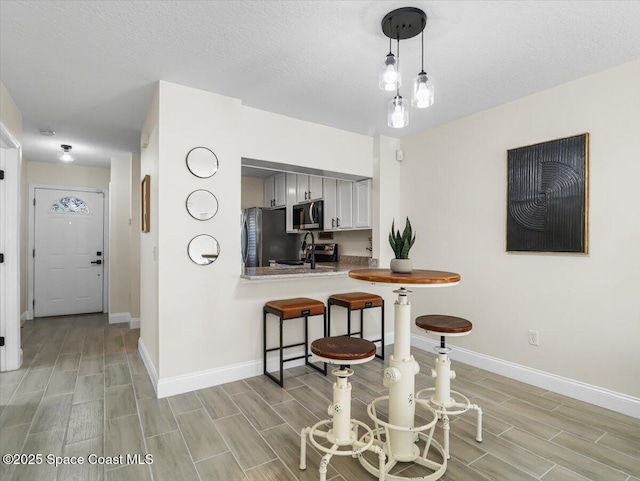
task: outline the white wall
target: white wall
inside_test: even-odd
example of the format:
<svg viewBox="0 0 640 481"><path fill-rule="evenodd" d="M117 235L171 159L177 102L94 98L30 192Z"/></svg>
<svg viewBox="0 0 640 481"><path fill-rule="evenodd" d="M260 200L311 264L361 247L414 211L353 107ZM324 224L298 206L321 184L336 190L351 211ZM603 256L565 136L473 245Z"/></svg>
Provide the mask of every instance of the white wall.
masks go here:
<svg viewBox="0 0 640 481"><path fill-rule="evenodd" d="M247 177L241 177L241 209L245 209L264 205L264 180L259 178Z"/></svg>
<svg viewBox="0 0 640 481"><path fill-rule="evenodd" d="M130 311L131 317L135 322L139 322L140 312L140 246L141 224L141 204L140 153L132 153L131 168L131 220L129 245L130 257L129 273L130 277Z"/></svg>
<svg viewBox="0 0 640 481"><path fill-rule="evenodd" d="M640 396L640 301L640 109L640 60L571 82L453 122L409 138L404 142L405 160L401 168L401 211L410 217L419 237L411 253L414 265L459 272L463 277L459 287L421 291L413 295L413 314L444 313L463 316L474 323L473 333L452 343L491 356L633 396ZM589 255L506 253L506 149L590 132ZM526 333L530 328L540 332L540 347L528 345Z"/></svg>
<svg viewBox="0 0 640 481"><path fill-rule="evenodd" d="M156 377L159 369L158 279L157 247L158 243L158 216L159 138L160 133L159 116L159 85L154 94L141 130L142 137L149 140L147 147L142 146L140 157L140 179L144 179L145 175L150 175L150 232L140 234L140 341L141 347L149 357L148 361L152 364Z"/></svg>
<svg viewBox="0 0 640 481"><path fill-rule="evenodd" d="M400 194L402 186L400 182L400 172L401 164L396 160L396 151L402 148L400 140L383 136L377 136L374 140L373 173L373 210L374 214L372 225L373 247L373 257L379 259L379 267L388 267L390 261L394 256L388 241L388 236L393 220L402 218L400 206Z"/></svg>
<svg viewBox="0 0 640 481"><path fill-rule="evenodd" d="M339 255L359 256L366 257L371 257L372 252L367 250L367 246L369 245L369 239L372 235L371 230L354 230L350 231L335 231L333 234L333 241L316 240L316 242L321 243L334 242L339 245Z"/></svg>
<svg viewBox="0 0 640 481"><path fill-rule="evenodd" d="M186 390L195 388L204 372L224 371L231 366L250 365L250 369L259 369L262 349L262 306L267 300L292 296L316 296L321 299L336 290L353 289L353 282L346 279L299 280L289 283L254 283L240 280L240 241L239 216L241 205L241 157L250 157L279 162L291 162L295 158L299 165L316 166L319 159L309 155L321 146L348 144L349 135L354 140L346 149L336 149L329 159L323 159L325 169L369 176L372 171L372 139L298 121L291 122L253 109L247 118L240 101L166 82L159 82L159 95L151 105L142 135L156 122L160 129L156 183L159 187L158 220L152 226L159 234L158 291L145 280L145 265L150 264L151 246L141 234L141 336L160 377L159 396L166 395L168 390L162 387L181 378L191 379ZM197 188L206 188L215 194L219 202L219 211L213 219L203 223L191 218L185 210L185 198ZM210 179L200 179L190 174L184 160L188 151L195 146L207 146L215 152L220 162L219 171ZM211 234L221 243L221 255L213 265L202 267L191 262L186 252L190 239L197 234ZM253 123L258 117L265 122L286 124L286 129L273 142L260 148L262 128L255 133L244 122ZM142 151L142 176L152 163L149 152L154 141L152 133L150 146ZM154 299L158 302L157 324L146 304ZM154 329L158 336L158 359L152 352ZM159 121L155 117L159 101Z"/></svg>
<svg viewBox="0 0 640 481"><path fill-rule="evenodd" d="M71 164L32 162L27 162L27 173L28 183L76 186L81 187L93 187L108 190L110 179L110 169L93 167L81 166Z"/></svg>
<svg viewBox="0 0 640 481"><path fill-rule="evenodd" d="M349 132L243 106L241 113L242 119L242 157L282 163L368 177L372 177L372 165L373 137Z"/></svg>
<svg viewBox="0 0 640 481"><path fill-rule="evenodd" d="M128 322L131 317L131 286L130 282L131 250L130 246L131 234L131 182L132 178L131 171L132 160L130 155L115 158L111 158L109 202L109 304L108 309L110 322Z"/></svg>
<svg viewBox="0 0 640 481"><path fill-rule="evenodd" d="M28 192L26 170L26 160L22 157L20 167L20 244L22 248L20 255L20 302L19 309L21 314L27 311L27 259L24 247L27 243L28 236L27 227L27 209L25 208L27 200ZM22 114L4 84L0 80L0 120L18 142L22 143Z"/></svg>
<svg viewBox="0 0 640 481"><path fill-rule="evenodd" d="M23 131L22 122L22 114L4 84L0 80L0 119L5 126L18 141L22 143L22 135Z"/></svg>

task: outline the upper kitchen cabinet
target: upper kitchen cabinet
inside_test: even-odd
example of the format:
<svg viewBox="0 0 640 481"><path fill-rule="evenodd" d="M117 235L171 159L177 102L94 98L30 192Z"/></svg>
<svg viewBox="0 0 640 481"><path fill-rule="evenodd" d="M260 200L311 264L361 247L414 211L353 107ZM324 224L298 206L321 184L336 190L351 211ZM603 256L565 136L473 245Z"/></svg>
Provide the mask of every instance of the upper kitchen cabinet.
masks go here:
<svg viewBox="0 0 640 481"><path fill-rule="evenodd" d="M371 219L372 215L371 211L372 197L372 179L367 179L365 180L357 181L355 184L355 188L354 223L354 228L371 228Z"/></svg>
<svg viewBox="0 0 640 481"><path fill-rule="evenodd" d="M286 203L286 173L279 173L270 177L269 177L264 180L264 206L276 208L285 207Z"/></svg>
<svg viewBox="0 0 640 481"><path fill-rule="evenodd" d="M297 203L297 175L294 173L286 173L286 233L296 233L299 231L293 228L293 205Z"/></svg>
<svg viewBox="0 0 640 481"><path fill-rule="evenodd" d="M349 229L353 228L353 188L354 182L350 181L324 178L323 183L324 217L324 229L327 231Z"/></svg>
<svg viewBox="0 0 640 481"><path fill-rule="evenodd" d="M297 203L321 199L323 198L323 178L319 176L302 174L296 174L297 182L297 193L296 197Z"/></svg>

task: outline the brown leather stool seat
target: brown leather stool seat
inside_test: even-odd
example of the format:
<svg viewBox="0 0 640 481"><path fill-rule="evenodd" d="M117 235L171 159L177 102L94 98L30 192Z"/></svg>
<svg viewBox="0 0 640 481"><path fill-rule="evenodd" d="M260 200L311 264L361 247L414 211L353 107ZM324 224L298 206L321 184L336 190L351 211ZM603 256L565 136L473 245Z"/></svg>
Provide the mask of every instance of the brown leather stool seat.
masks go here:
<svg viewBox="0 0 640 481"><path fill-rule="evenodd" d="M324 314L325 306L323 302L309 298L294 298L289 299L270 301L265 304L265 308L268 308L274 315L279 315L284 319L288 319L304 317L304 311L308 311L306 315L311 316Z"/></svg>
<svg viewBox="0 0 640 481"><path fill-rule="evenodd" d="M373 342L363 339L344 336L338 337L327 337L315 340L311 343L311 349L312 353L321 358L336 361L335 364L348 365L355 362L373 358L376 353L376 346Z"/></svg>
<svg viewBox="0 0 640 481"><path fill-rule="evenodd" d="M376 354L377 358L384 359L384 332L385 328L384 321L384 299L379 295L363 292L350 292L331 295L328 300L328 335L331 336L331 306L339 306L347 309L347 331L346 336L359 335L362 339L364 330L363 321L363 310L371 308L381 308L381 338L371 341L375 343L380 341L380 354ZM360 311L360 330L356 332L352 331L351 320L351 311Z"/></svg>
<svg viewBox="0 0 640 481"><path fill-rule="evenodd" d="M322 315L323 321L323 332L325 336L327 335L326 312L325 304L321 301L314 299L301 297L296 298L268 301L263 308L263 352L264 374L281 386L283 388L284 364L287 362L299 359L305 359L305 364L313 368L326 375L327 371L326 362L322 368L321 368L310 362L308 327L308 318L311 316L317 316ZM297 318L304 318L304 341L292 344L283 345L283 321ZM279 319L279 343L277 347L268 348L267 335L267 314L276 315ZM279 351L279 378L268 372L267 365L267 354L273 351ZM286 358L284 358L284 350L290 348L304 346L304 355Z"/></svg>
<svg viewBox="0 0 640 481"><path fill-rule="evenodd" d="M424 315L417 318L415 322L417 327L428 331L445 335L463 335L472 330L472 323L465 319L458 317L447 315Z"/></svg>

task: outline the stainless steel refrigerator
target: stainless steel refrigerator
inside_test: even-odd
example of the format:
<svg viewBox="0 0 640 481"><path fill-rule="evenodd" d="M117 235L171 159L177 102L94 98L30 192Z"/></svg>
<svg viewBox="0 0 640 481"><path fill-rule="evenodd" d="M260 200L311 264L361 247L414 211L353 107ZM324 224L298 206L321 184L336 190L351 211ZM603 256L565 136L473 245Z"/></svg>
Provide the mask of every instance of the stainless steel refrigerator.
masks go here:
<svg viewBox="0 0 640 481"><path fill-rule="evenodd" d="M300 258L301 240L300 234L286 234L286 216L285 209L272 210L260 207L256 207L243 210L242 217L242 257L245 267L261 267L269 265L269 260L292 260Z"/></svg>

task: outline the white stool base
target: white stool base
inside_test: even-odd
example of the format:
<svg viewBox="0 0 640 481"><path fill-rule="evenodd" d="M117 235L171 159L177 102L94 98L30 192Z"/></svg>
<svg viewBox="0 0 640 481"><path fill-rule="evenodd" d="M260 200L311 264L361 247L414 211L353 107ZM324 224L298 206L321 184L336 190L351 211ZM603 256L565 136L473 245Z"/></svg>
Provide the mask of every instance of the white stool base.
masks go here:
<svg viewBox="0 0 640 481"><path fill-rule="evenodd" d="M435 393L438 388L427 388L421 390L416 393L416 398L420 398L421 394L426 393L433 393L428 398L420 400L426 401L437 414L442 421L444 438L444 447L446 459L450 459L449 446L449 433L450 429L449 416L458 415L462 414L470 410L475 410L477 413L476 438L476 442L482 442L482 409L476 404L471 404L470 400L462 394L451 390L451 394L462 400L461 403L451 396L449 403L442 405L435 401L437 397Z"/></svg>
<svg viewBox="0 0 640 481"><path fill-rule="evenodd" d="M367 471L376 476L384 475L384 479L394 481L433 481L442 477L446 470L447 462L444 448L432 438L438 418L436 413L426 400L415 399L415 404L419 404L433 414L433 421L421 426L405 427L393 425L378 418L376 410L376 404L389 400L389 396L382 396L373 400L369 405L367 410L370 418L376 423L376 429L372 430L375 437L374 445L382 449L387 456L388 460L383 467L376 467L362 455L358 456L360 463ZM413 444L413 455L400 457L394 454L391 439L391 432L403 432L412 433L416 442L425 442L422 451L418 444ZM414 476L407 477L400 474L395 475L389 474L392 468L402 462L418 464L434 472L421 476ZM434 461L426 458L432 448L442 457L442 463Z"/></svg>

